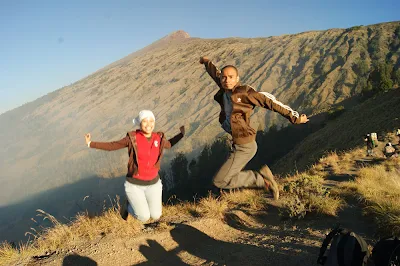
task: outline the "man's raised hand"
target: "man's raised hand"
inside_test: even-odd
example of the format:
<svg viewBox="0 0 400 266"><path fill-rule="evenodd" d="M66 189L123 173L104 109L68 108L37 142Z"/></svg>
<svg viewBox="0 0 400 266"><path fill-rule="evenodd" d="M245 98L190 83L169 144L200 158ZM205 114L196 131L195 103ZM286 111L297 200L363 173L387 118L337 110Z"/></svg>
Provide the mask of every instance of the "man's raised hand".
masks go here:
<svg viewBox="0 0 400 266"><path fill-rule="evenodd" d="M308 122L310 120L306 117L308 116L304 114L301 114L300 119L300 124L303 124Z"/></svg>
<svg viewBox="0 0 400 266"><path fill-rule="evenodd" d="M202 56L203 57L200 57L199 63L202 64L206 63L210 60L206 57Z"/></svg>

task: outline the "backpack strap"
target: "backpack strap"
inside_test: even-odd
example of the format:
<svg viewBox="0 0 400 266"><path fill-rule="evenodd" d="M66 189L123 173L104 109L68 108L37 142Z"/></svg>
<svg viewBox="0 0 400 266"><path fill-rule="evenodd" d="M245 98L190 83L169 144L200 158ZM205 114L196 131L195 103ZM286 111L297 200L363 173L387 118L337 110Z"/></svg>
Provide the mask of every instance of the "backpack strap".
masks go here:
<svg viewBox="0 0 400 266"><path fill-rule="evenodd" d="M345 246L349 237L350 237L350 233L348 232L345 233L339 242L337 246L337 255L338 265L341 266L345 266L344 253Z"/></svg>
<svg viewBox="0 0 400 266"><path fill-rule="evenodd" d="M393 258L393 254L394 256L397 252L397 248L398 250L400 247L400 240L396 237L394 237L394 246L393 250L390 255L389 260L389 262L392 262Z"/></svg>
<svg viewBox="0 0 400 266"><path fill-rule="evenodd" d="M364 263L361 265L367 265L368 259L368 258L370 254L368 247L368 245L364 239L360 236L356 234L354 234L355 237L360 245L361 249L361 253L362 258L360 258L360 262L361 261Z"/></svg>
<svg viewBox="0 0 400 266"><path fill-rule="evenodd" d="M338 245L338 262L339 266L345 266L345 250L347 242L352 238L353 238L357 241L358 245L354 246L352 253L353 258L351 263L353 263L350 265L360 265L365 266L367 263L369 253L367 244L366 243L364 239L355 233L354 232L346 231L347 232L342 232L343 236L341 240Z"/></svg>
<svg viewBox="0 0 400 266"><path fill-rule="evenodd" d="M327 257L326 258L325 253L326 251L328 246L332 240L334 236L340 233L343 233L341 232L345 230L339 227L336 227L327 235L320 249L319 255L317 261L318 264L323 265L325 264Z"/></svg>

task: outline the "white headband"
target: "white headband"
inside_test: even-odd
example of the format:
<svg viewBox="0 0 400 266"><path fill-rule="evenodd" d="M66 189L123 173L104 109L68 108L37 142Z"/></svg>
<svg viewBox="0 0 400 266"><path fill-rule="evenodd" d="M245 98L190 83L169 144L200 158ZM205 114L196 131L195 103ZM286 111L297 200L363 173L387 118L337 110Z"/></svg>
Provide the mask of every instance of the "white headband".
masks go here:
<svg viewBox="0 0 400 266"><path fill-rule="evenodd" d="M142 120L146 118L153 118L155 121L155 117L152 111L148 110L144 110L140 111L138 116L137 117L133 119L133 123L135 126L139 126L140 125Z"/></svg>

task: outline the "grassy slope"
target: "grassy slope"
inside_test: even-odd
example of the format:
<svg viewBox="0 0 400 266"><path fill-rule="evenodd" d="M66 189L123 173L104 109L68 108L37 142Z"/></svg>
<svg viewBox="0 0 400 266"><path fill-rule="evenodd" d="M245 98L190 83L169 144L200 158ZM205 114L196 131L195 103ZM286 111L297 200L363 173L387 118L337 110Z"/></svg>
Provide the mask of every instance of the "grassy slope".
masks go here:
<svg viewBox="0 0 400 266"><path fill-rule="evenodd" d="M341 152L360 146L364 145L363 137L366 133L373 132L377 132L379 136L378 138L382 141L387 132L391 132L400 127L400 116L398 110L400 103L400 90L395 90L388 93L377 95L347 111L338 118L327 123L325 127L307 137L290 152L276 163L273 168L279 173L288 173L294 169L286 166L291 165L296 166L300 171L305 169L314 163L325 154L331 151Z"/></svg>

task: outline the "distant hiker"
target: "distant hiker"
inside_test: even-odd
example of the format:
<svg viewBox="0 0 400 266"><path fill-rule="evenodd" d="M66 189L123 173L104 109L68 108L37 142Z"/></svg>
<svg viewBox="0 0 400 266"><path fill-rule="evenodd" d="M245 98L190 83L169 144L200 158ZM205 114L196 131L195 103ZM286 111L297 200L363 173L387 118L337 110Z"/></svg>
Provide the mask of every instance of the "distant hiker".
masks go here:
<svg viewBox="0 0 400 266"><path fill-rule="evenodd" d="M374 156L374 152L373 149L374 149L376 144L373 138L370 133L369 133L365 135L364 140L366 142L367 150L367 156Z"/></svg>
<svg viewBox="0 0 400 266"><path fill-rule="evenodd" d="M268 93L255 91L251 86L239 83L239 76L237 68L231 65L227 65L220 70L206 57L200 57L200 63L204 65L207 72L216 83L219 88L218 92L214 95L214 99L218 102L221 108L219 116L219 121L223 129L232 136L233 140L232 148L229 157L219 170L213 179L214 185L219 188L228 189L243 187L263 187L272 193L275 199L279 199L279 188L269 167L265 165L258 171L242 170L246 165L255 155L257 151L256 132L250 125L250 116L256 106L262 107L279 113L286 118L293 124L298 124L305 123L309 121L306 115L300 115L296 111L276 100L274 96Z"/></svg>
<svg viewBox="0 0 400 266"><path fill-rule="evenodd" d="M91 141L91 136L88 132L85 136L86 143L88 147L110 151L128 148L129 161L128 162L128 170L124 186L128 201L124 201L120 210L122 218L126 220L128 216L128 212L139 220L143 222L147 221L150 217L154 219L160 218L162 211L162 183L158 174L160 167L160 163L163 153L163 149L168 149L175 145L185 134L185 130L184 126L180 126L180 133L171 139L167 140L163 132L153 132L155 125L155 116L150 110L141 110L137 118L133 120L134 126L140 126L140 129L128 132L126 136L120 140L111 142L97 142Z"/></svg>
<svg viewBox="0 0 400 266"><path fill-rule="evenodd" d="M396 157L399 155L400 151L400 129L397 129L395 133L397 140L397 144L393 143L392 145L395 150L395 153Z"/></svg>
<svg viewBox="0 0 400 266"><path fill-rule="evenodd" d="M384 149L384 151L383 151L386 158L389 158L395 155L395 151L396 153L395 149L389 141L385 146Z"/></svg>

